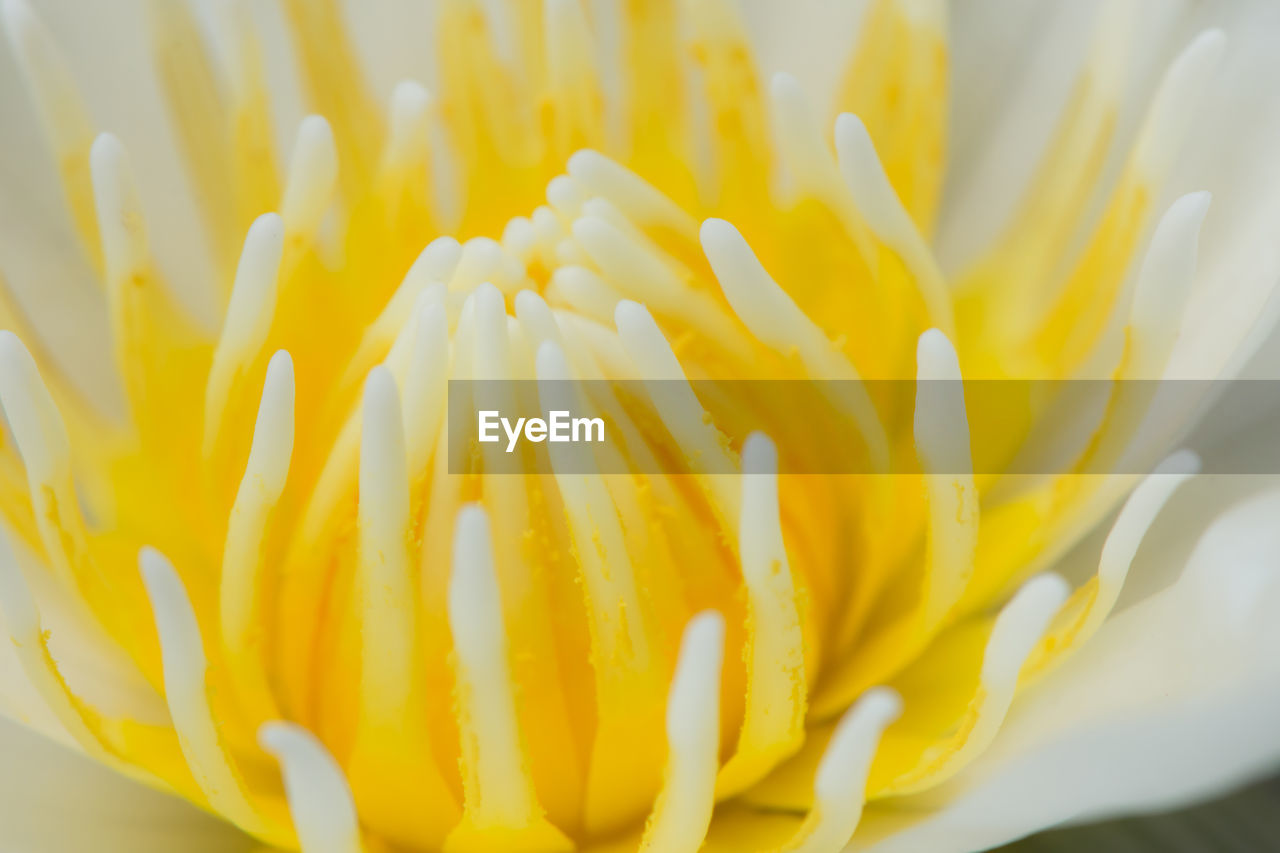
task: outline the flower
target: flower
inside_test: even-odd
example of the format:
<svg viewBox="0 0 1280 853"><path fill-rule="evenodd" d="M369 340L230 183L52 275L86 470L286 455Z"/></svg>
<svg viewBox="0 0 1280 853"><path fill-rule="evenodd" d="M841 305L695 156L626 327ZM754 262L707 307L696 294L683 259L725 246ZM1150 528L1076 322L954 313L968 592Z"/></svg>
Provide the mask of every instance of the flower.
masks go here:
<svg viewBox="0 0 1280 853"><path fill-rule="evenodd" d="M149 3L147 39L174 143L194 200L199 223L156 222L136 182L161 165L95 128L56 41L21 0L6 0L4 18L97 295L55 278L60 321L39 322L9 293L0 342L0 397L8 423L0 485L10 555L0 563L0 604L22 678L44 711L26 715L101 763L199 805L271 847L312 851L735 850L976 849L1069 817L1165 802L1233 782L1274 762L1280 742L1266 727L1280 699L1265 603L1275 601L1274 494L1243 503L1209 531L1174 584L1113 616L1139 546L1198 459L1176 451L1148 478L1080 473L1126 451L1150 402L1118 390L1066 471L1015 489L974 461L1011 452L1006 435L969 414L957 380L1234 376L1270 330L1274 261L1236 274L1228 310L1208 312L1194 282L1207 193L1165 199L1227 47L1221 30L1193 33L1167 65L1136 122L1128 122L1129 47L1143 19L1131 3L1103 3L1070 94L1007 228L983 243L973 216L938 237L951 115L948 6L938 0L873 0L836 96L842 114L828 123L798 77L757 71L744 22L729 0L626 2L614 17L567 0L513 4L492 21L475 0L442 2L434 36L439 84L397 83L382 111L336 0L281 2L308 104L285 167L276 164L277 51L243 4L221 4L216 50L186 3ZM445 416L448 380L636 380L665 382L644 407L606 382L581 398L625 438L574 470L555 452L515 477L497 473L499 449L451 444ZM786 470L797 413L704 403L690 379L839 380L865 458L911 468L901 477L801 476ZM1073 587L1065 580L1068 552L1118 508L1095 566ZM109 345L71 345L70 301L92 303ZM863 379L925 380L906 406L865 393ZM1044 410L1026 399L1007 416L1016 425ZM88 388L110 372L119 395ZM107 41L117 63L138 57Z"/></svg>

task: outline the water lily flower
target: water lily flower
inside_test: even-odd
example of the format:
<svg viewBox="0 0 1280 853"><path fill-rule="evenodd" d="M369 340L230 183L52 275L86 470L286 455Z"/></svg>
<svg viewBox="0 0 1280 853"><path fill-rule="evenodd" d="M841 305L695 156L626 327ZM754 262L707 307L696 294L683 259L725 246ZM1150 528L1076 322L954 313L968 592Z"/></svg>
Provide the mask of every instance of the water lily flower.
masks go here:
<svg viewBox="0 0 1280 853"><path fill-rule="evenodd" d="M1179 446L1205 406L1166 417L1155 470L1097 473L1142 437L1151 400L1122 392L1129 380L1236 377L1267 344L1278 310L1280 207L1274 53L1280 18L1268 2L929 0L769 4L714 0L468 0L45 2L3 1L0 396L7 426L0 449L0 708L25 728L3 723L0 848L56 850L551 851L967 851L987 848L1061 822L1188 802L1270 771L1280 759L1279 495L1196 475L1202 460ZM498 473L500 445L451 443L446 412L452 380L506 380L572 388L618 439L574 466L553 444L529 450L520 474ZM1100 416L1064 465L1028 482L987 464L1019 449L967 402L961 380L1072 380L1116 380ZM798 412L715 408L701 380L839 381L857 454L906 473L810 476L790 470ZM895 403L869 390L875 380L907 381L919 395ZM1042 416L1046 400L1011 399L1006 422ZM614 380L668 390L633 399Z"/></svg>

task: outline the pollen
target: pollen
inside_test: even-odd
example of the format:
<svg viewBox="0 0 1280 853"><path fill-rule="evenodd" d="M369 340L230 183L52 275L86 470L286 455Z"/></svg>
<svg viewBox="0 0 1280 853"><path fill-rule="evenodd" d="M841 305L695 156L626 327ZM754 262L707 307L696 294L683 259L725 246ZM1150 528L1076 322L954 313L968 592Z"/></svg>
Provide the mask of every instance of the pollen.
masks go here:
<svg viewBox="0 0 1280 853"><path fill-rule="evenodd" d="M126 147L94 126L57 44L21 0L6 0L3 19L55 162L83 258L101 284L102 319L119 383L119 411L100 409L6 287L0 307L0 396L8 427L0 453L0 508L6 527L0 605L25 671L71 738L98 760L212 811L271 846L320 853L371 851L771 850L834 853L850 842L866 804L928 789L958 772L991 742L1017 692L1085 641L1111 609L1145 530L1197 461L1178 453L1148 478L1070 476L1088 462L1122 451L1138 426L1132 401L1115 399L1068 473L1010 490L972 462L1014 455L967 418L962 378L1072 378L1100 362L1107 378L1158 378L1169 359L1187 300L1206 195L1184 197L1161 218L1154 202L1224 46L1220 32L1199 35L1167 71L1099 218L1079 188L1100 185L1124 80L1110 11L1015 222L985 256L958 275L944 274L931 248L947 166L948 24L941 0L872 0L832 113L788 74L762 79L733 0L635 0L620 4L616 69L605 68L602 25L575 0L511 3L497 22L474 0L442 2L434 49L439 83L371 92L336 0L282 0L300 76L314 111L278 151L260 39L243 5L226 3L226 57L212 50L186 3L149 3L152 58L203 223L218 317L195 316L179 296L184 270L161 269ZM526 473L511 477L505 443L479 443L452 459L447 412L450 380L524 380L579 387L572 411L607 424L611 440L581 447L520 443ZM696 392L707 379L839 380L857 452L895 476L803 476L787 472L795 413L768 411L731 421ZM61 662L41 613L52 594L129 662L144 715L102 706ZM1044 568L1126 497L1095 577L1074 591ZM892 406L867 390L869 380L921 380L917 398ZM597 380L657 380L643 405ZM938 379L955 393L924 393Z"/></svg>

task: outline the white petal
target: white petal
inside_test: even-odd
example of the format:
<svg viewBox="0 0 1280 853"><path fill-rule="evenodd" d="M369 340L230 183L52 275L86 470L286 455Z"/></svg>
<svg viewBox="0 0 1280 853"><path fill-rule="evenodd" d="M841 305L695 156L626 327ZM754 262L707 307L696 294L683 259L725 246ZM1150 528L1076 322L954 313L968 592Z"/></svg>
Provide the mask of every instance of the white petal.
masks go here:
<svg viewBox="0 0 1280 853"><path fill-rule="evenodd" d="M984 849L1055 824L1136 811L1169 808L1210 795L1274 770L1280 755L1280 623L1273 618L1280 601L1280 491L1270 491L1239 505L1214 524L1195 549L1177 583L1116 616L1073 658L1017 702L993 747L961 775L933 792L879 806L864 822L866 832L854 849L957 851ZM1176 553L1159 555L1172 562Z"/></svg>
<svg viewBox="0 0 1280 853"><path fill-rule="evenodd" d="M88 849L100 853L170 853L176 849L189 853L240 853L259 849L258 844L231 827L180 799L147 788L10 721L0 719L0 750L5 770L0 775L0 849L38 851L42 853L79 853Z"/></svg>

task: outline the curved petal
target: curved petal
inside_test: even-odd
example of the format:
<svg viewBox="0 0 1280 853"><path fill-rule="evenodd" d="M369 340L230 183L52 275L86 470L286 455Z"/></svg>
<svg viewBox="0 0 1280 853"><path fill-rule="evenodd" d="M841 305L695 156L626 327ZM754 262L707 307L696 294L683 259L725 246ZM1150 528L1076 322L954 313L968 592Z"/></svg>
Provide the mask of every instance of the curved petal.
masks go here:
<svg viewBox="0 0 1280 853"><path fill-rule="evenodd" d="M78 754L9 721L0 719L0 757L5 769L0 775L0 848L58 853L92 850L102 853L167 853L179 849L191 853L243 853L259 849L256 842L182 800L143 787Z"/></svg>
<svg viewBox="0 0 1280 853"><path fill-rule="evenodd" d="M1014 709L991 749L959 777L935 790L871 810L853 849L963 851L983 849L1062 822L1170 807L1223 790L1274 769L1280 755L1280 625L1272 617L1280 601L1280 531L1273 521L1280 512L1280 491L1269 491L1240 504L1215 523L1197 545L1177 583L1112 618L1086 647L1027 695ZM1156 557L1173 562L1177 555L1164 552Z"/></svg>

